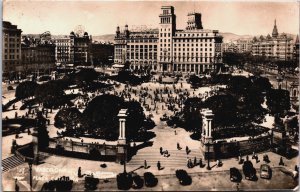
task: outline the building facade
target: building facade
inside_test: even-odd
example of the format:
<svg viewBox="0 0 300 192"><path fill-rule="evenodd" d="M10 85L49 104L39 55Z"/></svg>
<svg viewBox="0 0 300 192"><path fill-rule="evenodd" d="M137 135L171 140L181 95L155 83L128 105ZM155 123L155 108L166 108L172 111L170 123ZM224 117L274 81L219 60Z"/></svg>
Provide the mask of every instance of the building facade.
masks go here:
<svg viewBox="0 0 300 192"><path fill-rule="evenodd" d="M91 63L90 46L91 46L92 38L93 37L89 36L87 32L84 32L81 36L80 34L76 34L72 31L68 37L57 38L56 37L55 42L56 47L55 52L56 65L74 64L75 66L82 65L86 65Z"/></svg>
<svg viewBox="0 0 300 192"><path fill-rule="evenodd" d="M241 53L250 52L252 51L252 39L238 39L236 43L237 48L237 52Z"/></svg>
<svg viewBox="0 0 300 192"><path fill-rule="evenodd" d="M297 34L295 42L293 55L294 59L298 65L299 61L299 37Z"/></svg>
<svg viewBox="0 0 300 192"><path fill-rule="evenodd" d="M114 48L113 44L109 43L92 43L90 53L92 57L92 62L94 66L105 66L103 65L109 66L113 64L113 60L112 60L114 53Z"/></svg>
<svg viewBox="0 0 300 192"><path fill-rule="evenodd" d="M21 36L22 30L17 28L17 25L13 25L9 22L5 21L3 21L2 36L2 64L3 76L6 76L7 73L20 71L22 70L21 61Z"/></svg>
<svg viewBox="0 0 300 192"><path fill-rule="evenodd" d="M215 69L218 64L222 63L222 51L221 47L222 41L222 37L217 30L212 30L202 29L201 13L189 13L188 16L187 27L183 30L178 30L176 27L176 17L173 6L162 6L160 15L159 16L159 25L158 29L129 30L126 24L124 31L117 27L115 39L115 45L114 62L122 64L127 63L129 64L132 70L141 69L148 69L159 72L179 72L200 74Z"/></svg>
<svg viewBox="0 0 300 192"><path fill-rule="evenodd" d="M22 42L22 70L26 73L34 73L41 74L46 73L50 74L50 72L55 66L55 45L53 41L49 36L50 34L49 33L47 37L46 37L42 35L40 38L28 37L23 37Z"/></svg>
<svg viewBox="0 0 300 192"><path fill-rule="evenodd" d="M293 57L293 49L294 45L293 43L293 39L284 33L280 34L279 35L276 23L276 19L273 30L272 35L271 37L269 34L265 37L261 35L259 38L255 37L253 38L252 51L252 55L257 56L264 56L268 58L271 58L275 60L291 60Z"/></svg>
<svg viewBox="0 0 300 192"><path fill-rule="evenodd" d="M73 58L71 56L72 48L74 43L73 43L72 39L66 36L66 37L61 38L57 39L55 39L55 46L56 44L55 51L55 60L57 65L66 64L72 63L71 62Z"/></svg>

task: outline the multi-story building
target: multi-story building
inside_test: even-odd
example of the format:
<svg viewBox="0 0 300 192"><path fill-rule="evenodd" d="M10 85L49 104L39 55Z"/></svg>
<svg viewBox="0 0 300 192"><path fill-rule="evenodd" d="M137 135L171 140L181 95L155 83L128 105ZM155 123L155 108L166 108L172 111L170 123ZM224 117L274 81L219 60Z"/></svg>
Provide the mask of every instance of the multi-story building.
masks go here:
<svg viewBox="0 0 300 192"><path fill-rule="evenodd" d="M73 61L75 66L80 65L84 65L89 64L91 63L90 52L90 47L92 40L91 36L89 36L87 32L84 32L83 36L78 35L71 32L70 37L71 41L74 41L73 48L72 50L71 48L71 55L73 55Z"/></svg>
<svg viewBox="0 0 300 192"><path fill-rule="evenodd" d="M57 65L66 64L67 64L71 63L72 59L71 55L73 42L70 38L66 36L67 37L59 38L55 39L55 46L56 44L55 51L55 60Z"/></svg>
<svg viewBox="0 0 300 192"><path fill-rule="evenodd" d="M21 36L22 30L17 28L17 25L13 25L9 22L5 21L3 21L3 27L2 32L3 30L2 37L2 64L3 76L7 76L7 73L13 72L20 71L22 70L21 61Z"/></svg>
<svg viewBox="0 0 300 192"><path fill-rule="evenodd" d="M299 63L299 37L297 34L294 47L293 57L297 64Z"/></svg>
<svg viewBox="0 0 300 192"><path fill-rule="evenodd" d="M239 39L236 41L237 51L237 52L242 53L247 52L251 52L252 48L252 39L245 39L241 38L243 39Z"/></svg>
<svg viewBox="0 0 300 192"><path fill-rule="evenodd" d="M265 56L268 58L272 58L276 60L288 60L292 59L293 55L293 42L292 44L293 39L285 34L286 33L279 34L277 28L276 21L275 19L274 29L273 27L272 38L269 34L265 37L261 35L259 38L254 37L253 39L252 50L252 54L258 56Z"/></svg>
<svg viewBox="0 0 300 192"><path fill-rule="evenodd" d="M179 72L183 72L199 74L211 70L215 69L217 64L222 63L222 53L221 46L223 37L219 33L217 30L202 29L201 13L189 13L188 16L187 27L183 30L176 29L176 16L174 12L174 7L170 6L162 6L160 15L159 16L159 29L147 29L136 31L128 29L128 24L122 32L118 26L117 29L115 39L115 53L114 62L123 64L127 62L132 70L137 69L150 69L154 71Z"/></svg>
<svg viewBox="0 0 300 192"><path fill-rule="evenodd" d="M232 52L234 53L238 52L238 47L236 43L234 42L228 42L226 43L222 43L222 52Z"/></svg>
<svg viewBox="0 0 300 192"><path fill-rule="evenodd" d="M94 66L99 65L112 65L113 61L110 59L113 58L114 52L114 48L113 44L109 43L92 43L90 53L92 57L92 61Z"/></svg>
<svg viewBox="0 0 300 192"><path fill-rule="evenodd" d="M86 31L83 35L76 34L72 31L68 37L59 38L55 39L55 43L56 47L55 52L55 56L56 62L58 65L63 64L74 64L75 66L82 65L90 64L91 63L90 52L90 48L92 39L91 35L90 37Z"/></svg>
<svg viewBox="0 0 300 192"><path fill-rule="evenodd" d="M40 74L42 73L46 73L46 72L50 74L50 72L55 66L55 46L49 32L46 37L42 35L40 38L28 37L23 37L22 42L22 67L24 72L35 72Z"/></svg>

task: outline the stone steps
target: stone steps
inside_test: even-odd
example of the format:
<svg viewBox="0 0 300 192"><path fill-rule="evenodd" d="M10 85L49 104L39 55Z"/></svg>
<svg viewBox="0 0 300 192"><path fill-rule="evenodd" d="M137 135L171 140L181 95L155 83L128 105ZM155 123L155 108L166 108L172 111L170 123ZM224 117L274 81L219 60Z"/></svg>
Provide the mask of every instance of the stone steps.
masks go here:
<svg viewBox="0 0 300 192"><path fill-rule="evenodd" d="M2 171L5 172L22 164L25 163L21 158L15 155L13 156L12 156L2 160Z"/></svg>

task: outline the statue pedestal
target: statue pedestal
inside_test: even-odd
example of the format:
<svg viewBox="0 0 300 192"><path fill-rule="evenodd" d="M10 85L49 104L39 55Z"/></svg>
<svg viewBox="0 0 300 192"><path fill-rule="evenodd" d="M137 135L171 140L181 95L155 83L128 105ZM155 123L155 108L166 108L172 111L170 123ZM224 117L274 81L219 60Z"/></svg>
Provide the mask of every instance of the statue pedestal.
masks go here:
<svg viewBox="0 0 300 192"><path fill-rule="evenodd" d="M127 161L127 147L126 140L123 140L121 144L121 142L119 139L119 145L118 143L117 147L116 162L119 163L123 162L124 164L124 161Z"/></svg>

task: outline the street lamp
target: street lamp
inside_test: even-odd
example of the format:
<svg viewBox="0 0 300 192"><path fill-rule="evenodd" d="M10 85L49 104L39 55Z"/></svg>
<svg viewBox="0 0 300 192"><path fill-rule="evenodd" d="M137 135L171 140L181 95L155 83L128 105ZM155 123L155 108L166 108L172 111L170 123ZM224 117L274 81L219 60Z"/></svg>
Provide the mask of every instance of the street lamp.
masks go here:
<svg viewBox="0 0 300 192"><path fill-rule="evenodd" d="M29 169L29 173L30 185L30 189L32 192L32 161L30 160L28 161Z"/></svg>
<svg viewBox="0 0 300 192"><path fill-rule="evenodd" d="M207 170L211 170L210 163L210 154L209 156L210 150L210 143L208 143L210 142L206 143L207 147L207 151L208 149L207 154L207 159L208 161Z"/></svg>

